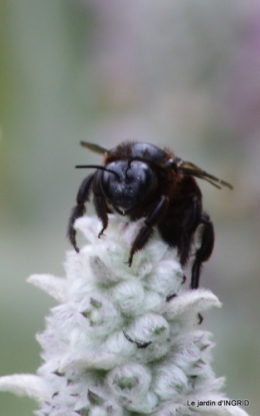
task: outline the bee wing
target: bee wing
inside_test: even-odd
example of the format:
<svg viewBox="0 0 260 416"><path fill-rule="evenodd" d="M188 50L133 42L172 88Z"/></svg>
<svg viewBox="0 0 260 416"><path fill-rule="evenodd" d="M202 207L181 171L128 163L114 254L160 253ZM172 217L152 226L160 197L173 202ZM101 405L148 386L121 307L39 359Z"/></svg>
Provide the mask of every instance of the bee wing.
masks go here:
<svg viewBox="0 0 260 416"><path fill-rule="evenodd" d="M109 151L105 148L104 147L97 144L83 141L80 142L81 146L85 147L94 152L100 154L104 154Z"/></svg>
<svg viewBox="0 0 260 416"><path fill-rule="evenodd" d="M184 161L179 165L179 169L183 170L184 172L197 177L205 180L214 186L220 189L221 189L221 185L224 186L228 187L229 189L233 189L233 186L227 182L220 179L208 173L200 168L194 164L190 162L186 162Z"/></svg>

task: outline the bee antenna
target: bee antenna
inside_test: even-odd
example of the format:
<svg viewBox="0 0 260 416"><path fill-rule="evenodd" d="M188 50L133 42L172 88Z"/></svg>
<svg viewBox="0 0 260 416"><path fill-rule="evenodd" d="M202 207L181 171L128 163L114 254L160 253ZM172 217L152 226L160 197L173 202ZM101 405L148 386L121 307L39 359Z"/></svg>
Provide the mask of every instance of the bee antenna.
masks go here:
<svg viewBox="0 0 260 416"><path fill-rule="evenodd" d="M75 168L94 168L102 170L108 172L113 173L119 180L120 176L115 171L108 169L103 166L97 165L76 165Z"/></svg>

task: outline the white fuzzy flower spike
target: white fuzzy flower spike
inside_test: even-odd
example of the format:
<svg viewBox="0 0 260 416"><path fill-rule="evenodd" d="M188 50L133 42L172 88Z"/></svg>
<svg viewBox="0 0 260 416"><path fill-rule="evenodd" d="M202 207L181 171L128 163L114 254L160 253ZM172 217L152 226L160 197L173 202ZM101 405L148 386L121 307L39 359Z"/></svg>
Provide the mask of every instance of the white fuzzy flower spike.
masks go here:
<svg viewBox="0 0 260 416"><path fill-rule="evenodd" d="M198 314L212 307L220 307L220 302L210 291L205 289L189 290L183 289L184 275L175 249L169 248L156 233L144 249L136 253L131 268L126 264L131 244L141 225L141 221L125 224L111 214L105 235L98 239L101 224L98 219L85 217L77 220L75 227L84 234L87 241L78 254L72 250L67 255L65 266L66 278L60 278L49 275L33 275L28 280L54 297L58 303L47 319L46 330L36 336L42 348L43 365L38 369L38 375L21 374L0 378L0 390L29 395L39 403L38 416L139 416L143 415L166 416L247 416L246 412L236 405L229 406L225 395L220 392L224 382L223 378L216 378L210 365L212 344L210 333L200 329Z"/></svg>

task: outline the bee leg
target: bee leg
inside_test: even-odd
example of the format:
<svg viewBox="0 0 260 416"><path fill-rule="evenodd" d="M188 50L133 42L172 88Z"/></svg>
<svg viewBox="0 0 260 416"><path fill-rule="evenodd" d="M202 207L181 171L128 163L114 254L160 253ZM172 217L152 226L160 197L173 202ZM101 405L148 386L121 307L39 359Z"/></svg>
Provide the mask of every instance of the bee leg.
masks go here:
<svg viewBox="0 0 260 416"><path fill-rule="evenodd" d="M143 248L149 239L152 234L154 226L159 222L166 210L168 203L168 199L166 196L162 196L160 200L157 204L155 208L146 219L144 222L144 224L137 235L132 245L129 258L127 263L131 267L133 257L135 253Z"/></svg>
<svg viewBox="0 0 260 416"><path fill-rule="evenodd" d="M79 252L79 248L77 247L76 238L76 232L74 228L74 224L77 218L78 218L84 215L85 211L86 211L85 204L88 200L92 182L94 175L93 173L86 178L84 180L79 188L76 200L77 204L72 210L71 215L69 220L67 236L68 236L69 240L73 246L76 251Z"/></svg>
<svg viewBox="0 0 260 416"><path fill-rule="evenodd" d="M192 267L191 288L193 289L197 289L199 285L199 280L202 263L208 260L212 253L214 245L214 229L213 224L208 215L202 212L200 220L200 223L203 224L203 228L201 236L201 246L196 252L195 256L195 260Z"/></svg>
<svg viewBox="0 0 260 416"><path fill-rule="evenodd" d="M107 206L106 205L105 199L102 192L101 187L102 172L100 169L96 174L96 178L94 182L93 190L94 196L94 201L96 212L98 216L102 223L102 228L98 235L98 238L100 238L106 228L107 228L108 224Z"/></svg>
<svg viewBox="0 0 260 416"><path fill-rule="evenodd" d="M184 219L183 227L185 231L183 232L181 240L181 248L180 253L181 251L180 262L183 267L187 262L189 258L193 238L192 237L194 231L194 227L196 228L198 223L200 223L201 209L201 201L199 197L195 195L192 199L189 210L188 209L186 213Z"/></svg>

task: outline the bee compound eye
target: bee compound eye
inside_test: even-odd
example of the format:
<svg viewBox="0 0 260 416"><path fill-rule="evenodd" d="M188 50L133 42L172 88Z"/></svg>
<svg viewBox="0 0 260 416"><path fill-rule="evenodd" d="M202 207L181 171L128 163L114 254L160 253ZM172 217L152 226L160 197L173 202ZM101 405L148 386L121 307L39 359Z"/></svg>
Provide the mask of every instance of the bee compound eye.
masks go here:
<svg viewBox="0 0 260 416"><path fill-rule="evenodd" d="M148 164L139 161L135 161L131 163L131 168L128 173L128 176L132 183L133 191L136 197L140 198L140 200L144 200L157 186L157 178L155 173Z"/></svg>
<svg viewBox="0 0 260 416"><path fill-rule="evenodd" d="M102 174L101 187L103 192L106 197L110 198L113 193L113 190L116 186L118 182L118 178L112 173L107 171L103 171Z"/></svg>
<svg viewBox="0 0 260 416"><path fill-rule="evenodd" d="M124 183L125 172L126 166L126 162L122 161L115 161L106 165L106 170L102 172L102 178L100 184L102 191L106 198L107 198L112 201L113 201L119 191L122 187Z"/></svg>

